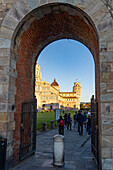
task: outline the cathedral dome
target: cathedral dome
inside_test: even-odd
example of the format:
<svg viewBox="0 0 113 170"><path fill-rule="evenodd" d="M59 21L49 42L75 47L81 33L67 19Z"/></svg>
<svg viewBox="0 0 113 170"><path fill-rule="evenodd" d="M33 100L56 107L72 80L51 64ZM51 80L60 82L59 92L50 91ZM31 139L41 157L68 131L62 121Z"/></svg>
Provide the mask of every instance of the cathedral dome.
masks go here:
<svg viewBox="0 0 113 170"><path fill-rule="evenodd" d="M56 79L54 79L54 82L52 82L51 86L59 86L59 85L56 81Z"/></svg>

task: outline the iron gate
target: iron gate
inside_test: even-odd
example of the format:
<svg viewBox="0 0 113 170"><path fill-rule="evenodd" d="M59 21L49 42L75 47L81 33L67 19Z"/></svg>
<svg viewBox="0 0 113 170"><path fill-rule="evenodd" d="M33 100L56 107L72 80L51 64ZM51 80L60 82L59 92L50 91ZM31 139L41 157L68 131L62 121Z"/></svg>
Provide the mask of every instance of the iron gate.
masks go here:
<svg viewBox="0 0 113 170"><path fill-rule="evenodd" d="M22 105L21 122L20 135L21 133L20 149L20 160L24 159L26 157L35 152L36 148L36 124L37 102L36 98L28 102L23 102Z"/></svg>
<svg viewBox="0 0 113 170"><path fill-rule="evenodd" d="M91 135L91 150L98 164L99 157L98 154L99 153L98 150L98 104L96 100L95 101L94 96L93 94L91 101L91 132L92 130Z"/></svg>

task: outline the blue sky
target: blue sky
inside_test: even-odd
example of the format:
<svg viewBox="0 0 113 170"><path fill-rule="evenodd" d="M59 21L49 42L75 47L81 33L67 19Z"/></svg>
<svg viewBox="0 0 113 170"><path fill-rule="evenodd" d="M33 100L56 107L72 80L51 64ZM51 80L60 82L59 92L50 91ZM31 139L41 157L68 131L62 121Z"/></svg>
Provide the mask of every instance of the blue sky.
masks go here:
<svg viewBox="0 0 113 170"><path fill-rule="evenodd" d="M77 78L79 83L81 83L81 102L89 102L92 95L95 94L95 67L93 57L91 53L88 48L79 42L74 40L68 39L61 40L55 41L44 48L42 52L40 54L38 58L38 62L41 68L42 78L43 81L44 79L48 82L52 83L55 77L56 79L56 80L60 86L60 91L65 91L69 92L73 90L73 86L76 81Z"/></svg>

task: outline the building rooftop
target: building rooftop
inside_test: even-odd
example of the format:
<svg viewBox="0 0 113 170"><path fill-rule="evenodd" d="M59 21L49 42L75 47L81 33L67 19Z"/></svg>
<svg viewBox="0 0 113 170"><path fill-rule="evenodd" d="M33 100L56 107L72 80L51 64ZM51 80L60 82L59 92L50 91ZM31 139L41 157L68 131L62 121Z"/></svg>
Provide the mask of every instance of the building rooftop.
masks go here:
<svg viewBox="0 0 113 170"><path fill-rule="evenodd" d="M56 79L54 79L54 82L52 82L51 86L59 86L59 85L56 81Z"/></svg>

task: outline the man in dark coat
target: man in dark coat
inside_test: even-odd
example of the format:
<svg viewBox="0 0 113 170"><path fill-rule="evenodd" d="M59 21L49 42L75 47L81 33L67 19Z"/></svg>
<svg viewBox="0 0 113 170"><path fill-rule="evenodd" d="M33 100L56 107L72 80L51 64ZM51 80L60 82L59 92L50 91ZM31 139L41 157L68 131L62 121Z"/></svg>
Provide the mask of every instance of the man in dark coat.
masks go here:
<svg viewBox="0 0 113 170"><path fill-rule="evenodd" d="M79 110L77 115L78 129L79 135L83 135L83 127L84 117L82 113L81 114L81 110Z"/></svg>
<svg viewBox="0 0 113 170"><path fill-rule="evenodd" d="M73 126L75 129L76 121L76 116L77 118L76 111L73 117L74 122L74 126Z"/></svg>
<svg viewBox="0 0 113 170"><path fill-rule="evenodd" d="M67 124L67 114L66 112L64 116L63 115L65 122L65 127Z"/></svg>

